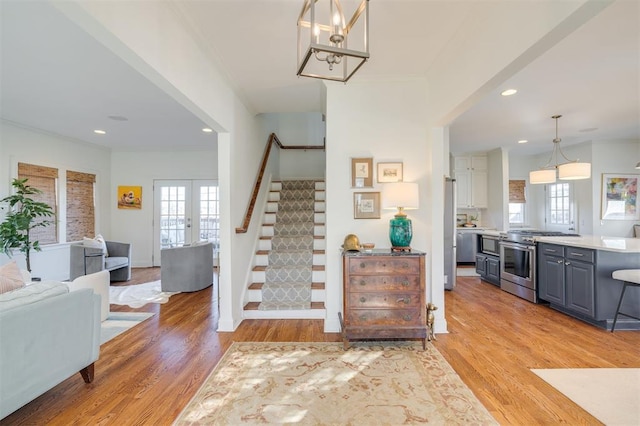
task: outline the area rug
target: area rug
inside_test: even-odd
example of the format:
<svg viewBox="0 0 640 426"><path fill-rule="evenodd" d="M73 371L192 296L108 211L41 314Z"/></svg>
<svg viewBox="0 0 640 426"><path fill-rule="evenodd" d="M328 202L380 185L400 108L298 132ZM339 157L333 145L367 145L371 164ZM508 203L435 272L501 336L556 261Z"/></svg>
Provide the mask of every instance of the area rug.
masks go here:
<svg viewBox="0 0 640 426"><path fill-rule="evenodd" d="M430 343L424 352L420 343L408 342L357 342L345 351L341 343L233 343L197 393L175 421L174 425L244 425L263 424L330 425L407 425L429 423L440 425L493 425L497 423L436 349Z"/></svg>
<svg viewBox="0 0 640 426"><path fill-rule="evenodd" d="M618 425L623 426L640 425L640 368L582 368L578 369L532 369L533 372L599 420L606 425L611 426Z"/></svg>
<svg viewBox="0 0 640 426"><path fill-rule="evenodd" d="M104 344L112 339L144 321L154 315L154 313L134 312L110 312L106 320L101 323L101 336L100 345Z"/></svg>
<svg viewBox="0 0 640 426"><path fill-rule="evenodd" d="M127 286L110 286L109 291L110 304L126 305L134 308L138 308L150 303L157 303L162 304L168 302L169 298L178 292L163 292L161 289L161 281L155 281L147 283Z"/></svg>

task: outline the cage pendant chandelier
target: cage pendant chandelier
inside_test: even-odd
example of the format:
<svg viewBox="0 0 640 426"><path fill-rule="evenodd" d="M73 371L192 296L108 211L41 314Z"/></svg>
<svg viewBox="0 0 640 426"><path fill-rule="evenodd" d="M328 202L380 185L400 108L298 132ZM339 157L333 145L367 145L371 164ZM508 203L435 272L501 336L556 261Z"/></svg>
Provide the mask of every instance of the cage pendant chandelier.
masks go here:
<svg viewBox="0 0 640 426"><path fill-rule="evenodd" d="M562 117L561 115L555 115L550 117L556 121L556 135L553 141L553 150L548 162L539 170L530 172L529 177L530 184L543 184L554 183L556 180L556 174L560 180L571 180L588 179L591 175L591 163L579 162L579 160L569 160L563 152L560 146L561 139L558 136L558 119ZM559 163L560 155L565 162Z"/></svg>
<svg viewBox="0 0 640 426"><path fill-rule="evenodd" d="M298 35L297 40L298 62L297 75L321 79L343 82L347 82L355 73L369 58L368 32L369 24L368 4L370 0L362 0L349 21L346 20L342 6L339 0L305 0L297 24Z"/></svg>

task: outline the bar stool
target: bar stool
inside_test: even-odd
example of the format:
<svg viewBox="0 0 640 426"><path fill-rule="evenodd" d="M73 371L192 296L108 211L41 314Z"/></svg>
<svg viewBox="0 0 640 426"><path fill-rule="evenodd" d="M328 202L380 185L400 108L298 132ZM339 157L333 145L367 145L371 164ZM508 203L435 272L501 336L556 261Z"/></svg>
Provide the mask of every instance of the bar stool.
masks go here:
<svg viewBox="0 0 640 426"><path fill-rule="evenodd" d="M611 332L613 332L617 321L618 315L622 315L631 318L635 319L640 320L640 317L633 316L620 311L621 306L625 292L628 286L636 287L640 287L640 269L628 269L626 270L617 270L612 273L612 278L618 280L623 281L623 286L612 326Z"/></svg>

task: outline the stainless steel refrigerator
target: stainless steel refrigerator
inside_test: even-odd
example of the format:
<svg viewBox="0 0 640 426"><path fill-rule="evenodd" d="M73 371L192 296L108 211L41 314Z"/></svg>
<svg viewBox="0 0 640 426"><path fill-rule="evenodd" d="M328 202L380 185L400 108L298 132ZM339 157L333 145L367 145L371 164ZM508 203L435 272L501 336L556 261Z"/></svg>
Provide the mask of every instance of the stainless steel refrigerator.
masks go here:
<svg viewBox="0 0 640 426"><path fill-rule="evenodd" d="M444 277L445 281L444 286L445 290L451 290L455 287L456 281L456 267L457 269L456 255L456 183L455 179L445 178L444 187L444 221L443 225L444 233Z"/></svg>

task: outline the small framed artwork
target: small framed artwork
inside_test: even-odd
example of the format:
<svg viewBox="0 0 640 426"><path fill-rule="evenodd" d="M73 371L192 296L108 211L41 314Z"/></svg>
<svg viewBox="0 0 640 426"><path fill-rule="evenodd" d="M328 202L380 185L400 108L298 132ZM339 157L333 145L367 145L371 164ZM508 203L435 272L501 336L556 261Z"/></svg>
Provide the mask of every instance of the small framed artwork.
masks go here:
<svg viewBox="0 0 640 426"><path fill-rule="evenodd" d="M636 174L602 174L601 218L604 220L636 220L640 219L640 211L638 199L638 184L640 179L640 175Z"/></svg>
<svg viewBox="0 0 640 426"><path fill-rule="evenodd" d="M352 178L352 187L362 188L365 187L373 187L373 158L351 158Z"/></svg>
<svg viewBox="0 0 640 426"><path fill-rule="evenodd" d="M399 162L392 163L390 162L378 162L377 165L377 183L400 182L403 180L403 163Z"/></svg>
<svg viewBox="0 0 640 426"><path fill-rule="evenodd" d="M380 192L356 192L354 195L354 219L380 219Z"/></svg>
<svg viewBox="0 0 640 426"><path fill-rule="evenodd" d="M142 191L142 186L118 186L118 203L117 205L118 209L141 209Z"/></svg>

